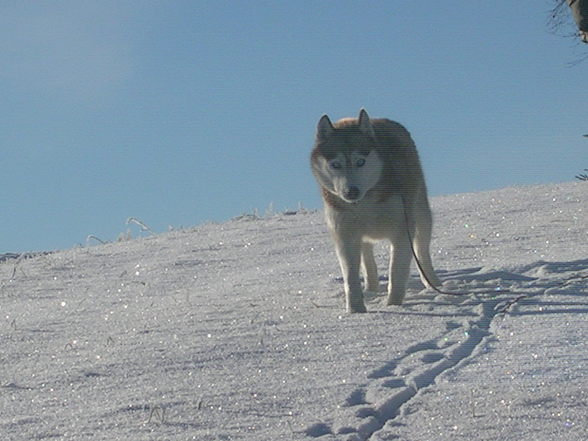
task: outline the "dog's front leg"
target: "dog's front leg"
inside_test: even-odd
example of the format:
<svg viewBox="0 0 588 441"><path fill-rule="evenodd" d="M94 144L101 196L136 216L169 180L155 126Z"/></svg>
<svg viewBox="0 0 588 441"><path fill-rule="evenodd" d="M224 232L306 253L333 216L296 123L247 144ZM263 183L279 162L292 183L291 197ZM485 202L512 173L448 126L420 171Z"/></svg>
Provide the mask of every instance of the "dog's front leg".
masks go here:
<svg viewBox="0 0 588 441"><path fill-rule="evenodd" d="M336 249L344 281L344 285L346 298L346 308L348 313L362 313L367 312L364 301L362 288L360 278L361 250L362 242L361 238L353 236L349 237L344 234L334 234Z"/></svg>

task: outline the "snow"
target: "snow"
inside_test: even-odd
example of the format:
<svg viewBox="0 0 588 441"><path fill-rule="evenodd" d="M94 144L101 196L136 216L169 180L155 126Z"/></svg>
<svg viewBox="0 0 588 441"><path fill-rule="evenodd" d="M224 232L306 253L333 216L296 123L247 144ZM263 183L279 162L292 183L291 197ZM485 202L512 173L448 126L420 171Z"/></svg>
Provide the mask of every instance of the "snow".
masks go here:
<svg viewBox="0 0 588 441"><path fill-rule="evenodd" d="M445 289L465 295L442 295L424 289L414 273L404 306L386 307L384 292L368 301L369 314L345 315L337 260L320 212L273 215L260 219L250 217L127 241L0 261L0 432L3 440L362 440L587 440L588 386L586 371L588 360L588 222L588 186L575 182L432 198L435 221L432 255ZM382 274L386 274L388 251L382 244L375 254Z"/></svg>

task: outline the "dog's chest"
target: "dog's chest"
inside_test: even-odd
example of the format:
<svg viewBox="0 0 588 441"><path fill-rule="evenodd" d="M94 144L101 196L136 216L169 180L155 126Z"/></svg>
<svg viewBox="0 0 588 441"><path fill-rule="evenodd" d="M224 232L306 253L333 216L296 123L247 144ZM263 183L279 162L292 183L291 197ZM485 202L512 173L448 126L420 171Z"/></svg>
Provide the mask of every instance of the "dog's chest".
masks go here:
<svg viewBox="0 0 588 441"><path fill-rule="evenodd" d="M390 238L395 231L404 224L404 219L402 201L399 196L393 196L384 201L370 200L363 200L359 203L350 205L344 210L338 210L331 207L327 207L326 214L328 226L335 231L346 230L350 232L352 231L361 236L376 240Z"/></svg>

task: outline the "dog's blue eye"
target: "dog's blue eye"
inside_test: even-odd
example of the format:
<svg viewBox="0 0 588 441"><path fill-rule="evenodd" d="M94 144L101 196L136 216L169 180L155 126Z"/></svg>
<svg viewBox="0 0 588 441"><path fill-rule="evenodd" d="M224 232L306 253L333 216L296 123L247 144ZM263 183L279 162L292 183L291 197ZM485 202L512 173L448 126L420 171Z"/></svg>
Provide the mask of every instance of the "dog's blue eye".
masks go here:
<svg viewBox="0 0 588 441"><path fill-rule="evenodd" d="M341 163L338 161L332 161L330 164L331 168L336 169L340 169L341 167Z"/></svg>
<svg viewBox="0 0 588 441"><path fill-rule="evenodd" d="M365 159L361 158L356 161L356 166L359 167L363 167L361 166L365 165L365 161L366 163Z"/></svg>

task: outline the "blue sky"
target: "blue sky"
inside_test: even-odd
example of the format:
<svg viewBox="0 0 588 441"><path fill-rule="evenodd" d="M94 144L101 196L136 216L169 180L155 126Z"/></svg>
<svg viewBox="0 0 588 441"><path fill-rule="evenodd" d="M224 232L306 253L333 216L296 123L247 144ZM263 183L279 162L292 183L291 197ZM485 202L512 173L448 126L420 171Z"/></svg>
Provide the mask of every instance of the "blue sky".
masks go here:
<svg viewBox="0 0 588 441"><path fill-rule="evenodd" d="M257 209L262 213L271 205L275 211L296 207L321 208L321 201L307 162L317 121L326 112L333 119L355 115L364 106L372 117L387 117L403 123L417 140L431 195L478 191L514 185L568 181L588 166L587 89L588 61L570 66L588 52L586 47L548 31L550 0L478 2L458 0L442 2L387 1L101 1L13 1L0 4L0 93L3 109L0 124L0 253L65 248L85 243L89 234L111 241L128 229L139 236L138 228L124 224L128 217L138 218L157 232L227 219Z"/></svg>

